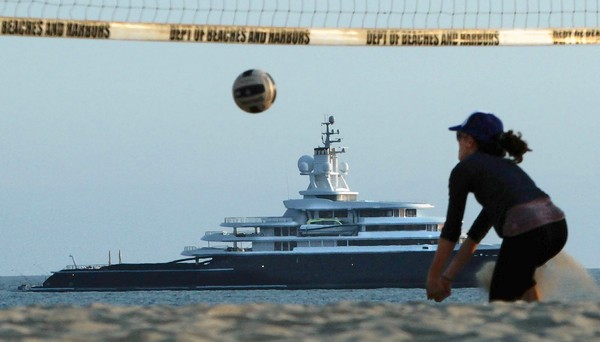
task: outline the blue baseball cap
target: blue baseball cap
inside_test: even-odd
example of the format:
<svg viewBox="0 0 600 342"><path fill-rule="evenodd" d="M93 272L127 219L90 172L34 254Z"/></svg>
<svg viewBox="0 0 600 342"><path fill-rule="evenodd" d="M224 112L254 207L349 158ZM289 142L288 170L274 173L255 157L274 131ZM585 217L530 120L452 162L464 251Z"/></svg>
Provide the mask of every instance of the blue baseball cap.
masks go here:
<svg viewBox="0 0 600 342"><path fill-rule="evenodd" d="M477 140L486 143L493 142L496 137L504 131L503 124L501 120L493 114L481 112L474 112L460 125L449 127L449 130L463 132L468 134Z"/></svg>

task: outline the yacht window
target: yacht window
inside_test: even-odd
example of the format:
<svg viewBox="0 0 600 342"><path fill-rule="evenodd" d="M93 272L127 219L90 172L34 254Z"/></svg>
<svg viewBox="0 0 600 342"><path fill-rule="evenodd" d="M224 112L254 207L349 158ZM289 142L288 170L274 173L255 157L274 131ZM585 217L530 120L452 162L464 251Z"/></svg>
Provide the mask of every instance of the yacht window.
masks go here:
<svg viewBox="0 0 600 342"><path fill-rule="evenodd" d="M313 219L320 218L347 218L348 216L348 211L344 210L337 210L335 211L320 211L317 213L319 214L314 216Z"/></svg>
<svg viewBox="0 0 600 342"><path fill-rule="evenodd" d="M359 215L362 217L402 217L402 213L401 210L397 209L371 209L369 210L365 210L359 211Z"/></svg>
<svg viewBox="0 0 600 342"><path fill-rule="evenodd" d="M348 212L343 210L337 210L333 212L334 217L337 218L347 218L348 216Z"/></svg>
<svg viewBox="0 0 600 342"><path fill-rule="evenodd" d="M417 215L417 210L415 209L406 209L405 212L406 217L416 217Z"/></svg>
<svg viewBox="0 0 600 342"><path fill-rule="evenodd" d="M296 247L297 247L297 242L275 242L274 245L274 250L277 251L289 251Z"/></svg>
<svg viewBox="0 0 600 342"><path fill-rule="evenodd" d="M429 224L431 225L427 225L427 231L433 231L435 232L441 230L440 226L436 224Z"/></svg>
<svg viewBox="0 0 600 342"><path fill-rule="evenodd" d="M414 224L416 225L370 225L365 227L365 231L369 232L378 231L421 231L430 230L429 227L431 225L420 225Z"/></svg>
<svg viewBox="0 0 600 342"><path fill-rule="evenodd" d="M333 218L334 216L333 217L333 212L331 211L323 211L319 212L319 218Z"/></svg>
<svg viewBox="0 0 600 342"><path fill-rule="evenodd" d="M349 241L349 246L382 246L403 245L415 245L432 244L436 244L438 243L437 239L379 239L377 240L353 240Z"/></svg>
<svg viewBox="0 0 600 342"><path fill-rule="evenodd" d="M275 236L296 236L297 234L297 228L283 227L275 227L274 229L273 227L274 235Z"/></svg>

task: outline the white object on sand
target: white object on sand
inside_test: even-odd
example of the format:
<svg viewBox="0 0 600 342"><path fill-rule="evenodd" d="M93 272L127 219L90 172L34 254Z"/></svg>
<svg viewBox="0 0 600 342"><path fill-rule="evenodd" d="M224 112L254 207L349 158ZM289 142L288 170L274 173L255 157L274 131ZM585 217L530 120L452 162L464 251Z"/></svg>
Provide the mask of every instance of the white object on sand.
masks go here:
<svg viewBox="0 0 600 342"><path fill-rule="evenodd" d="M548 301L570 301L593 300L600 300L600 288L594 279L585 268L566 252L562 251L556 256L545 264L537 269L535 276L541 300ZM490 285L495 263L490 261L484 265L476 275L478 281L483 289L489 293Z"/></svg>

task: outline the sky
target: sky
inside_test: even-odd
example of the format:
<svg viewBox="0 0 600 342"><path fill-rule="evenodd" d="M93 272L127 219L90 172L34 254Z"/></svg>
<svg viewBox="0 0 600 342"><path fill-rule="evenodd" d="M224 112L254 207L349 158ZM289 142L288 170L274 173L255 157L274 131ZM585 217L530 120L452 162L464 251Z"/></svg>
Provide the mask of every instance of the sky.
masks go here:
<svg viewBox="0 0 600 342"><path fill-rule="evenodd" d="M150 42L98 41L40 38L2 37L0 41L0 261L0 275L46 275L71 263L71 254L78 264L105 264L110 250L114 262L120 250L123 262L158 262L178 259L184 246L204 246L200 239L206 231L219 230L224 217L249 216L281 216L285 210L282 201L299 195L308 185L308 178L298 175L297 160L320 145L323 118L333 114L348 152L339 158L349 164L348 185L365 200L423 201L434 205L430 216L446 215L448 175L457 161L458 146L449 126L459 124L475 109L498 114L507 129L519 130L532 149L521 165L566 213L570 231L566 250L586 268L600 268L600 231L596 217L600 201L599 112L600 104L598 46L506 47L362 47L262 46ZM274 106L259 115L247 114L236 107L230 91L234 80L242 72L253 67L269 72L276 82L278 94ZM464 225L469 227L481 207L470 196ZM483 242L497 244L500 240L492 230Z"/></svg>

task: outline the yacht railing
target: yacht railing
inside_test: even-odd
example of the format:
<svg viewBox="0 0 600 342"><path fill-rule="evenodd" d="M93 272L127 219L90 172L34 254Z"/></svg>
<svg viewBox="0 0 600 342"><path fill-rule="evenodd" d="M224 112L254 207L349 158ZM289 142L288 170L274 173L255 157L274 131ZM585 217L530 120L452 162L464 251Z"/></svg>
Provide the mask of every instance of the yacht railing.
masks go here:
<svg viewBox="0 0 600 342"><path fill-rule="evenodd" d="M94 264L90 265L66 265L65 268L67 270L77 270L94 269L98 269L105 266L108 266L108 264Z"/></svg>
<svg viewBox="0 0 600 342"><path fill-rule="evenodd" d="M270 223L278 223L291 222L294 220L289 217L227 217L224 219L224 223L233 223L244 224L249 223L253 224Z"/></svg>
<svg viewBox="0 0 600 342"><path fill-rule="evenodd" d="M229 233L226 231L207 231L203 234L206 236L213 235L226 235Z"/></svg>
<svg viewBox="0 0 600 342"><path fill-rule="evenodd" d="M216 235L221 236L234 236L239 238L254 237L261 237L265 235L262 233L241 232L238 232L234 234L233 232L221 231L208 231L203 234L206 236Z"/></svg>

